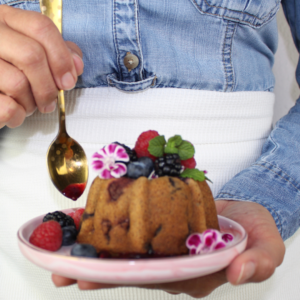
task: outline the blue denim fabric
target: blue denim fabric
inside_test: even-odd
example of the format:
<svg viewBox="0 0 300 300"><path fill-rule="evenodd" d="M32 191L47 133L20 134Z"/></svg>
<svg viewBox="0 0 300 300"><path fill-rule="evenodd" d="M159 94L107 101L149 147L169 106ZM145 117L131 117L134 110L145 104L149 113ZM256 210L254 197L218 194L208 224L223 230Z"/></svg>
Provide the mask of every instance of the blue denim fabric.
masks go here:
<svg viewBox="0 0 300 300"><path fill-rule="evenodd" d="M209 90L226 92L237 91L272 91L274 87L274 77L272 73L273 60L277 45L277 28L275 16L280 4L279 0L123 0L99 1L91 0L63 0L63 35L65 39L73 41L82 49L85 66L85 71L78 81L77 88L104 86L111 86L128 91L135 91L150 88L179 88ZM40 11L39 2L35 0L0 0L0 4L6 4L25 9ZM139 66L129 72L122 61L128 51L139 57Z"/></svg>
<svg viewBox="0 0 300 300"><path fill-rule="evenodd" d="M85 0L64 0L63 11L63 34L65 39L75 42L82 50L86 69L77 84L78 88L102 86L110 86L127 91L137 91L149 88L182 88L228 92L237 91L272 91L274 87L274 77L272 71L274 56L277 46L277 25L275 16L280 4L279 0L118 0L105 1ZM249 168L238 174L223 187L216 199L227 199L258 202L270 211L283 238L286 239L296 231L300 224L300 99L290 113L278 122L263 148L261 157ZM300 43L300 4L298 0L283 0L282 4L298 50ZM28 10L41 11L37 0L0 0L0 4L6 4ZM140 59L138 66L130 71L125 67L124 58L129 51ZM295 78L300 82L300 64Z"/></svg>

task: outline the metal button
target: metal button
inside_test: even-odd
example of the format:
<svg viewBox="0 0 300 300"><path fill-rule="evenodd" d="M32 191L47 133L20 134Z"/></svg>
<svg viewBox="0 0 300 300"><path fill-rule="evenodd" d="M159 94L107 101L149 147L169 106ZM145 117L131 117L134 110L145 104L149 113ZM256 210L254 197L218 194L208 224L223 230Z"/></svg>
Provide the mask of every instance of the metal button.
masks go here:
<svg viewBox="0 0 300 300"><path fill-rule="evenodd" d="M124 59L124 63L129 72L133 69L137 67L139 64L139 60L137 56L132 54L131 52L127 52L125 57Z"/></svg>

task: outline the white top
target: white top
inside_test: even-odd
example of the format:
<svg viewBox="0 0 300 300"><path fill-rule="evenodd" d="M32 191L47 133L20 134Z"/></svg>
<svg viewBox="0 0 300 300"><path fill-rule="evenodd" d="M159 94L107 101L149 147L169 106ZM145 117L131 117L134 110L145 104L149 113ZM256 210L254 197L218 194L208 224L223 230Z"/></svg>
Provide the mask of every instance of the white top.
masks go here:
<svg viewBox="0 0 300 300"><path fill-rule="evenodd" d="M274 94L267 92L245 92L225 93L178 89L152 89L136 93L125 93L113 88L95 88L93 89L75 90L66 94L66 119L68 133L82 145L89 159L94 152L106 144L116 141L132 146L141 132L151 129L156 130L167 138L177 134L192 142L196 149L197 168L208 171L207 176L214 182L211 187L215 195L220 187L238 172L247 167L259 156L261 148L271 129L274 100ZM46 166L46 152L58 129L57 113L46 115L36 112L33 116L29 117L22 126L16 129L1 129L0 134L0 197L2 208L2 216L0 220L0 234L2 241L0 245L0 299L7 300L21 299L40 300L49 299L53 300L106 299L126 300L145 299L193 299L185 295L172 296L164 292L127 288L98 291L79 291L77 286L56 289L50 280L50 273L35 266L24 258L17 247L16 232L21 225L33 217L52 211L72 207L84 206L87 192L76 202L71 201L56 191L49 178ZM288 249L284 263L269 280L259 284L249 284L238 287L233 287L227 284L219 288L206 299L230 300L299 299L299 286L296 282L300 263L298 252L300 244L300 238L297 234L287 241ZM88 187L96 175L91 168Z"/></svg>

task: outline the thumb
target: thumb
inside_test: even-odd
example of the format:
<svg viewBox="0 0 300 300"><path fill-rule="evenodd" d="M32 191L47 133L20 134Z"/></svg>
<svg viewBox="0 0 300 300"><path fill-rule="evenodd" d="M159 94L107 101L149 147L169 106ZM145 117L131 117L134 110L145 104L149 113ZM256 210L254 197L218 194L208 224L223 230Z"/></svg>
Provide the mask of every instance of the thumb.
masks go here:
<svg viewBox="0 0 300 300"><path fill-rule="evenodd" d="M84 65L82 58L83 56L81 49L74 43L70 41L66 41L67 46L72 54L73 59L77 73L77 76L81 75L83 73Z"/></svg>
<svg viewBox="0 0 300 300"><path fill-rule="evenodd" d="M251 245L251 233L249 234L250 244L247 250L240 255L231 263L226 272L227 277L228 281L234 285L237 285L249 282L260 282L265 280L269 278L274 272L276 267L282 263L285 251L285 247L283 242L278 232L274 231L273 235L267 237L262 235L257 238Z"/></svg>

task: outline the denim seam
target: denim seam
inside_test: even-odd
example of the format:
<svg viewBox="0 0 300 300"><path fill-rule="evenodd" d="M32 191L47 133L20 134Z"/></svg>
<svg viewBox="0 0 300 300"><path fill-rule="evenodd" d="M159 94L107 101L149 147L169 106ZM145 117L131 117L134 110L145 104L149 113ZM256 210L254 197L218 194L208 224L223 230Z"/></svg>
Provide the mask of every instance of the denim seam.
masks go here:
<svg viewBox="0 0 300 300"><path fill-rule="evenodd" d="M226 84L224 91L226 92L229 88L231 92L233 89L235 80L234 79L234 75L232 63L232 44L233 38L237 24L229 21L227 21L227 23L224 37L222 53L222 59L224 68Z"/></svg>
<svg viewBox="0 0 300 300"><path fill-rule="evenodd" d="M264 161L265 163L278 169L285 175L286 175L287 178L284 177L277 172L276 172L272 169L263 164L256 163L251 166L255 166L262 167L268 170L278 176L282 179L289 183L299 192L300 192L300 189L292 182L297 182L292 178L285 172L280 168L277 166L270 163L266 161Z"/></svg>
<svg viewBox="0 0 300 300"><path fill-rule="evenodd" d="M225 200L244 201L253 202L257 203L255 198L253 198L242 195L238 197L235 195L231 194L227 192L220 192L222 193L218 194L215 200L217 201L220 200ZM275 209L268 203L262 200L257 200L259 203L269 210L274 217L273 217L276 224L278 224L277 227L280 234L281 236L282 234L282 224L280 218L280 217ZM228 199L230 197L233 199Z"/></svg>
<svg viewBox="0 0 300 300"><path fill-rule="evenodd" d="M137 44L140 60L139 72L141 80L143 80L144 79L143 74L143 58L141 46L139 32L139 21L138 15L139 9L137 1L136 0L134 1L135 13L135 28Z"/></svg>
<svg viewBox="0 0 300 300"><path fill-rule="evenodd" d="M116 0L113 0L113 33L116 50L117 56L117 62L119 70L119 76L121 76L121 82L123 79L123 75L120 63L120 54L118 41L117 37L116 28L116 11L115 13L116 7Z"/></svg>
<svg viewBox="0 0 300 300"><path fill-rule="evenodd" d="M264 22L264 20L269 18L278 8L278 4L273 8L272 8L270 12L262 18L260 18L254 15L250 14L246 12L230 9L226 7L223 7L211 5L205 0L202 0L205 2L206 6L217 9L221 9L237 13L247 16L252 17L257 20ZM191 0L194 4L202 13L214 16L217 16L222 18L226 17L236 21L238 22L242 20L232 17L228 17L220 14L207 12L207 11L202 10L195 0ZM243 22L255 27L260 27L262 24L255 25L252 23L248 21L244 21L243 19Z"/></svg>
<svg viewBox="0 0 300 300"><path fill-rule="evenodd" d="M15 0L17 1L12 1L4 4L9 5L19 4L23 2L35 2L39 3L39 1L37 0Z"/></svg>

